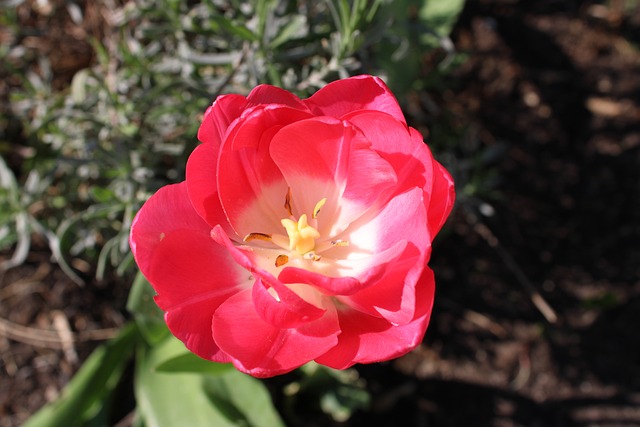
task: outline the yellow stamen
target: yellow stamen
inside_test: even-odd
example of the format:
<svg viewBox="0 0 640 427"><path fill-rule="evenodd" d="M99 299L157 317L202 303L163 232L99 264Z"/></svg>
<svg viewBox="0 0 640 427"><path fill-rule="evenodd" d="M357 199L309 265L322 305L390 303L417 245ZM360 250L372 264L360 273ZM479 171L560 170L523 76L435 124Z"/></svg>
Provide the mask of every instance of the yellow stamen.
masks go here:
<svg viewBox="0 0 640 427"><path fill-rule="evenodd" d="M245 236L243 240L247 242L255 240L270 242L281 248L291 252L295 251L298 255L310 260L318 261L322 258L316 254L316 239L320 238L320 232L313 226L309 224L307 214L302 214L295 222L292 207L292 192L289 186L285 198L284 207L291 218L287 218L281 219L281 224L287 232L286 236L278 233L274 234L269 234L254 232ZM324 198L317 202L312 212L313 224L317 224L316 219L320 211L326 203L327 199ZM289 255L282 254L277 256L274 266L279 267L289 262ZM331 242L333 246L337 245L342 246L346 245L341 241ZM324 242L321 246L320 250L324 250L322 247L326 246L328 242Z"/></svg>
<svg viewBox="0 0 640 427"><path fill-rule="evenodd" d="M323 198L315 205L312 216L313 219L317 218L318 214L319 214L321 209L325 204L327 200L326 198Z"/></svg>

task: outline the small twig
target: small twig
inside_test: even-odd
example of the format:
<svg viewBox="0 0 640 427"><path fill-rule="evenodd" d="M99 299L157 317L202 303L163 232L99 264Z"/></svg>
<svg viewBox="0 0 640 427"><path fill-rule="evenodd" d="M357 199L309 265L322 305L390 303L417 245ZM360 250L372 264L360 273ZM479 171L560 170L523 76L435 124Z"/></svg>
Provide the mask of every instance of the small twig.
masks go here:
<svg viewBox="0 0 640 427"><path fill-rule="evenodd" d="M488 226L481 222L478 217L467 209L464 209L467 221L472 225L474 229L487 243L492 248L493 248L506 266L513 274L522 287L527 291L532 302L549 323L556 323L558 318L556 313L537 290L521 268L510 254L500 243L498 239L488 227Z"/></svg>
<svg viewBox="0 0 640 427"><path fill-rule="evenodd" d="M53 325L60 339L61 345L64 351L65 357L72 365L78 362L78 356L74 344L74 338L66 315L61 310L55 310L50 313L53 319Z"/></svg>
<svg viewBox="0 0 640 427"><path fill-rule="evenodd" d="M63 340L59 332L25 326L0 318L0 335L16 341L37 347L53 348L58 349L65 349ZM117 335L119 328L107 328L81 332L72 334L64 339L69 340L73 343L89 341L94 341L107 340Z"/></svg>
<svg viewBox="0 0 640 427"><path fill-rule="evenodd" d="M462 312L462 317L467 321L488 331L498 338L505 338L509 333L503 326L496 322L486 315L473 310L463 308L458 304L451 300L445 297L438 297L439 304L453 310Z"/></svg>
<svg viewBox="0 0 640 427"><path fill-rule="evenodd" d="M520 390L521 388L525 386L531 376L531 360L529 354L528 354L530 350L529 345L525 345L525 347L518 354L518 359L519 363L518 367L518 371L515 377L511 383L511 388L516 391Z"/></svg>

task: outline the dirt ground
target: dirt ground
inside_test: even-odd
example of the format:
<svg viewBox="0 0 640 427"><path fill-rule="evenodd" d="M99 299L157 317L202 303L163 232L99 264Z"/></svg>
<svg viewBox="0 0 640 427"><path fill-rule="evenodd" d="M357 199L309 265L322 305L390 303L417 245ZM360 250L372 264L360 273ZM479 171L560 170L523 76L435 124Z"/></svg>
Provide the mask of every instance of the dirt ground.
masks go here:
<svg viewBox="0 0 640 427"><path fill-rule="evenodd" d="M437 276L438 291L431 324L423 344L414 352L393 362L357 367L373 396L372 410L358 413L344 425L606 427L640 425L640 260L640 5L628 1L469 1L452 37L458 51L468 54L468 60L446 79L446 89L415 98L421 114L408 114L414 125L432 127L442 121L461 131L460 158L469 161L458 166L459 203L444 232L435 242L431 264ZM0 275L0 427L17 426L46 401L53 399L97 342L124 322L123 309L127 291L124 285L75 285L51 264L45 249L32 251L25 265ZM461 186L473 184L474 174L486 174L481 182L488 187L469 196ZM63 346L59 337L74 333L79 343Z"/></svg>

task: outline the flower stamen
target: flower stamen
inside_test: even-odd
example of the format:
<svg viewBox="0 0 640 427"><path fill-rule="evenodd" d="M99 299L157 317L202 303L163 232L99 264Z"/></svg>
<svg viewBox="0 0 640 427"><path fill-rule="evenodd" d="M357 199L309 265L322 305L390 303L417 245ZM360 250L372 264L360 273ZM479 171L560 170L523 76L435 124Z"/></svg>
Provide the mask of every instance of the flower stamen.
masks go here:
<svg viewBox="0 0 640 427"><path fill-rule="evenodd" d="M284 207L286 209L290 216L293 216L291 202L292 198L292 194L291 189L292 188L288 187L287 194L286 193Z"/></svg>
<svg viewBox="0 0 640 427"><path fill-rule="evenodd" d="M321 209L325 204L327 200L326 198L323 198L316 204L313 211L312 216L313 219L316 219Z"/></svg>
<svg viewBox="0 0 640 427"><path fill-rule="evenodd" d="M254 240L266 241L267 242L272 242L272 236L268 234L262 233L250 233L244 237L242 241L247 242Z"/></svg>
<svg viewBox="0 0 640 427"><path fill-rule="evenodd" d="M318 261L322 258L314 252L312 251L303 255L303 258L315 261Z"/></svg>
<svg viewBox="0 0 640 427"><path fill-rule="evenodd" d="M308 224L307 218L306 214L302 214L298 220L297 223L290 219L286 218L281 220L281 224L285 229L289 238L289 250L293 252L294 248L298 253L302 255L313 250L315 247L315 239L320 238L320 233L314 228Z"/></svg>
<svg viewBox="0 0 640 427"><path fill-rule="evenodd" d="M322 257L317 253L326 248L327 242L321 243L319 247L316 246L316 240L322 236L317 228L317 217L323 207L326 203L327 199L323 198L317 202L312 211L312 222L315 226L309 225L307 214L302 214L296 221L293 214L292 203L292 192L289 186L285 196L284 207L289 214L291 218L283 218L280 222L286 231L286 235L278 234L270 234L255 232L247 234L243 239L244 243L256 240L272 243L281 248L290 251L289 255L285 254L281 254L276 257L275 266L280 267L288 263L291 255L301 257L306 260L319 261ZM339 240L331 242L331 246L347 246L349 243Z"/></svg>
<svg viewBox="0 0 640 427"><path fill-rule="evenodd" d="M290 258L286 255L282 254L276 258L275 265L276 267L280 267L285 264L288 263L289 259Z"/></svg>

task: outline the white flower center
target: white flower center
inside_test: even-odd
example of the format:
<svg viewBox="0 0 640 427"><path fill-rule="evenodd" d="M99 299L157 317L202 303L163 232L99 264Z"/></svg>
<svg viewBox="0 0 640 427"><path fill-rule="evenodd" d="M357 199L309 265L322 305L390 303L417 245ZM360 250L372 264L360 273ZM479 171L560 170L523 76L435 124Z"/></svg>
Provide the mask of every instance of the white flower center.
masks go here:
<svg viewBox="0 0 640 427"><path fill-rule="evenodd" d="M336 246L347 246L348 242L337 240L326 243L316 244L317 240L321 239L321 234L317 228L317 217L327 200L326 198L321 199L314 207L311 218L312 224L310 224L307 214L303 214L296 220L292 212L291 203L291 190L289 187L285 200L284 208L289 212L289 218L284 218L280 221L287 234L277 234L251 233L244 237L244 241L258 240L270 242L285 250L287 252L276 257L275 266L279 267L289 262L289 257L299 257L310 260L317 261L321 259L319 253L329 248Z"/></svg>

